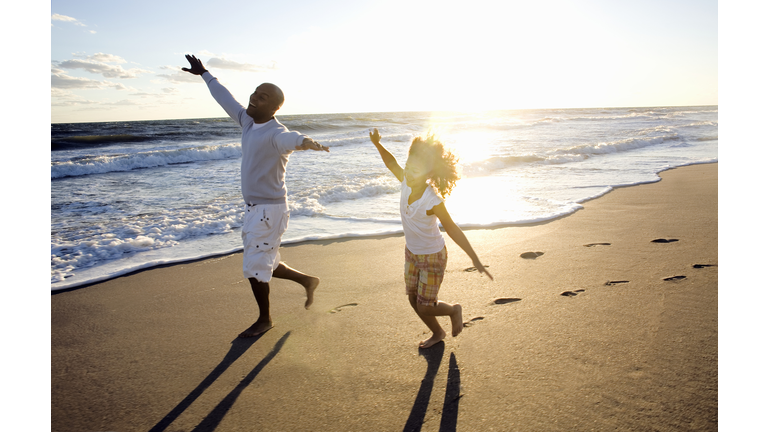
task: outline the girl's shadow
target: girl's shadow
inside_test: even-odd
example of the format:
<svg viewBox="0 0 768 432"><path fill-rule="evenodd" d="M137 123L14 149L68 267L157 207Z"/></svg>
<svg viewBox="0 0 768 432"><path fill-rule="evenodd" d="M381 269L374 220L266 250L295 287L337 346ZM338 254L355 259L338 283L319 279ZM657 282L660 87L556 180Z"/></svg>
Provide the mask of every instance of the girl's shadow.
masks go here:
<svg viewBox="0 0 768 432"><path fill-rule="evenodd" d="M419 353L427 360L427 370L423 379L411 412L404 428L404 432L420 431L425 418L435 378L442 360L445 348L445 344L441 342L427 349L419 349ZM439 431L456 431L460 393L460 372L455 355L451 353L449 365L448 377L440 427Z"/></svg>

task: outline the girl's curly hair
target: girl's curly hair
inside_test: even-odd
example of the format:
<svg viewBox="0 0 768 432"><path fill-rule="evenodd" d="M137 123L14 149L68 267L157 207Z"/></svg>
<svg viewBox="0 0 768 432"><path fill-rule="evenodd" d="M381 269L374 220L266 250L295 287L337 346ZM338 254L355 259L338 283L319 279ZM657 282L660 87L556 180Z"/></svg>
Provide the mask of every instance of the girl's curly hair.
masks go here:
<svg viewBox="0 0 768 432"><path fill-rule="evenodd" d="M412 141L409 150L409 157L415 154L420 157L424 157L432 162L433 170L432 168L433 175L429 178L429 182L444 199L448 196L460 177L457 168L459 159L432 133L426 134L428 135L415 137Z"/></svg>

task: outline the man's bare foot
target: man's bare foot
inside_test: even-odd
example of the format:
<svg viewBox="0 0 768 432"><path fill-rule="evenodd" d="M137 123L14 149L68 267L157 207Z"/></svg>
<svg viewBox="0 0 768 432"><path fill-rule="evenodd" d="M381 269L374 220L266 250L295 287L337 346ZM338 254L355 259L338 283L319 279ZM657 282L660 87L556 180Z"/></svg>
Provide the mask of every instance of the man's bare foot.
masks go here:
<svg viewBox="0 0 768 432"><path fill-rule="evenodd" d="M313 302L314 298L314 292L320 282L320 279L316 277L309 277L308 283L304 285L306 291L307 297L305 304L305 309L309 309Z"/></svg>
<svg viewBox="0 0 768 432"><path fill-rule="evenodd" d="M462 313L462 308L460 304L456 304L454 307L454 313L450 315L452 326L452 336L455 337L462 332L463 328Z"/></svg>
<svg viewBox="0 0 768 432"><path fill-rule="evenodd" d="M270 330L273 326L272 322L261 322L257 321L251 326L247 329L238 335L239 338L243 338L254 337L266 332L266 331Z"/></svg>
<svg viewBox="0 0 768 432"><path fill-rule="evenodd" d="M432 337L428 339L423 341L419 343L419 348L428 348L440 342L445 338L446 334L445 332L441 330L439 334L437 334L433 333Z"/></svg>

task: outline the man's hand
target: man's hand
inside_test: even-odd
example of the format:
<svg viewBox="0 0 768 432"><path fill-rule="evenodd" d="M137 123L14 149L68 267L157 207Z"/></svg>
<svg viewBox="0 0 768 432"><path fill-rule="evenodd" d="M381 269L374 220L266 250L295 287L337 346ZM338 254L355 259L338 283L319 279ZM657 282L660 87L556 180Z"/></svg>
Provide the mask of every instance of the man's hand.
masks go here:
<svg viewBox="0 0 768 432"><path fill-rule="evenodd" d="M305 138L300 146L296 146L296 150L310 150L331 152L330 151L329 147L324 146L312 139L307 137Z"/></svg>
<svg viewBox="0 0 768 432"><path fill-rule="evenodd" d="M201 75L207 71L200 60L193 55L185 55L186 59L190 62L190 68L182 68L182 70L191 73L195 75Z"/></svg>
<svg viewBox="0 0 768 432"><path fill-rule="evenodd" d="M378 132L377 128L373 128L373 132L369 131L369 136L371 140L374 144L380 144L381 137Z"/></svg>

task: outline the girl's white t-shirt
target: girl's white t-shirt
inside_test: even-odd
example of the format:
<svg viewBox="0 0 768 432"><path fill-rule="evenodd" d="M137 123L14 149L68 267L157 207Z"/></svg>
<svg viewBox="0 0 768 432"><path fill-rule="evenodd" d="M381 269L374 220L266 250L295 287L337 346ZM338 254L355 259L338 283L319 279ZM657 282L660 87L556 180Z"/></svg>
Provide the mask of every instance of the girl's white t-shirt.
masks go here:
<svg viewBox="0 0 768 432"><path fill-rule="evenodd" d="M404 178L401 187L400 213L407 247L413 254L430 254L440 252L446 244L438 225L438 219L436 215L427 215L426 212L444 201L436 193L432 186L428 186L421 197L409 206L408 199L412 191Z"/></svg>

